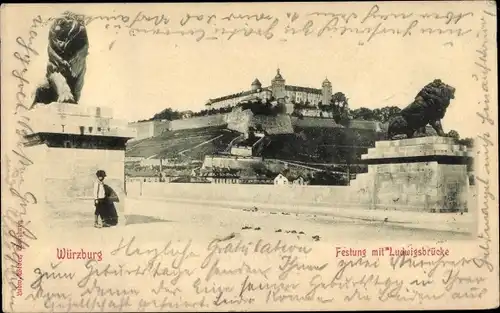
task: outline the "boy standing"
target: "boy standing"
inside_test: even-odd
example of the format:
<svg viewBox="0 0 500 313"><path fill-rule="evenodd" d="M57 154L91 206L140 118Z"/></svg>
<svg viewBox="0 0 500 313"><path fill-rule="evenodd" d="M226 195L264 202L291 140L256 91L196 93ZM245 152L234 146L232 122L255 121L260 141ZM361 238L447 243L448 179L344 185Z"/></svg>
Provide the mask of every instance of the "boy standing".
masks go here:
<svg viewBox="0 0 500 313"><path fill-rule="evenodd" d="M95 212L95 220L94 227L99 227L98 220L99 216L101 216L101 221L103 225L101 226L106 227L106 225L103 221L103 215L105 208L106 203L105 202L105 190L103 181L106 176L105 171L99 169L96 173L97 179L94 184L94 191L93 196L94 194Z"/></svg>

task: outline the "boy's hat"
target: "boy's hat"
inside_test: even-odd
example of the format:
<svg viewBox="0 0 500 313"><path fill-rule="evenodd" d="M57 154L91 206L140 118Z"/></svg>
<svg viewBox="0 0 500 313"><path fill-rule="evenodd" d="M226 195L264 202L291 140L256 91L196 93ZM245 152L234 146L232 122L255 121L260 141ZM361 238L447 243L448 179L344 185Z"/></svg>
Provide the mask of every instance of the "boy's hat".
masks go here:
<svg viewBox="0 0 500 313"><path fill-rule="evenodd" d="M99 170L96 172L96 176L99 177L106 177L106 174L104 170Z"/></svg>

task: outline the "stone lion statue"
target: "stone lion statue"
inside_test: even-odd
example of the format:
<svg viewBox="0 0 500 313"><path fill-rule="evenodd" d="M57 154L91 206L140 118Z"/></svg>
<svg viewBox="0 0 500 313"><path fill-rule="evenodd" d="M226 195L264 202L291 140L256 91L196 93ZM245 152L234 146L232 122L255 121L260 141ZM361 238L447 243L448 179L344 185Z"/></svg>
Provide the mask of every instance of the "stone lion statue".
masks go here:
<svg viewBox="0 0 500 313"><path fill-rule="evenodd" d="M70 13L66 13L61 17L56 19L50 29L48 39L48 61L47 70L44 82L35 91L33 106L38 103L49 104L53 102L74 103L78 103L84 83L84 77L86 70L86 58L88 54L89 43L84 21Z"/></svg>
<svg viewBox="0 0 500 313"><path fill-rule="evenodd" d="M424 87L416 96L414 101L400 112L400 113L389 120L387 135L388 139L393 139L398 135L406 135L407 138L413 138L416 131L425 134L426 125L430 124L439 136L446 136L442 128L441 119L444 117L451 100L455 98L455 88L443 83L439 78Z"/></svg>

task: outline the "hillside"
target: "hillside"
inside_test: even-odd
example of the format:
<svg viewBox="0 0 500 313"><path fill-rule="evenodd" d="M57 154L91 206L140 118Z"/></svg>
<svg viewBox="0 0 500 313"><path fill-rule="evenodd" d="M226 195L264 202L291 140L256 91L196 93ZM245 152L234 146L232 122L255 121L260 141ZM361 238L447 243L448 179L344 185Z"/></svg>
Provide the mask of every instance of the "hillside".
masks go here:
<svg viewBox="0 0 500 313"><path fill-rule="evenodd" d="M240 137L239 133L229 130L225 127L206 127L208 128L189 129L163 133L161 136L140 140L127 145L126 156L129 157L162 158L189 160L203 160L205 155L225 151L233 139Z"/></svg>
<svg viewBox="0 0 500 313"><path fill-rule="evenodd" d="M250 127L257 129L261 129L268 134L265 147L261 154L265 158L312 163L356 163L362 153L366 153L367 149L374 146L374 142L383 132L384 125L368 121L358 120L352 120L348 129L338 125L331 119L311 118L291 118L287 115L277 114L267 116L260 114L255 114L250 110L239 107L222 117L228 124L216 126L212 125L202 128L189 128L166 132L157 137L140 140L127 145L126 157L162 158L175 159L182 161L197 160L203 160L206 154L216 154L228 151L230 144L238 142L242 133L247 133ZM178 121L184 122L190 119Z"/></svg>
<svg viewBox="0 0 500 313"><path fill-rule="evenodd" d="M287 134L270 136L271 142L266 148L263 153L264 158L269 158L307 162L328 163L345 163L349 161L356 164L356 159L359 159L360 155L366 152L369 147L373 147L377 135L375 132L367 130L356 130L341 128L297 127L294 134Z"/></svg>

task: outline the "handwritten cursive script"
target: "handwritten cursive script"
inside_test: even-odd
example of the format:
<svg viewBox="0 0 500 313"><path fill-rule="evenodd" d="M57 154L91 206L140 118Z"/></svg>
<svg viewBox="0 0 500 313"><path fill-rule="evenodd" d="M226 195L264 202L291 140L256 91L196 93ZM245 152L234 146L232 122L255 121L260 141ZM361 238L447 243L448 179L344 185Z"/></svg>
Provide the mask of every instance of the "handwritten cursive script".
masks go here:
<svg viewBox="0 0 500 313"><path fill-rule="evenodd" d="M448 43L457 37L471 36L474 30L469 27L459 27L474 17L474 12L450 11L437 12L423 11L406 11L396 12L390 11L381 4L376 4L368 7L363 11L342 12L316 11L306 13L292 12L287 12L282 15L275 15L263 12L253 14L231 13L224 14L218 13L199 13L189 12L178 18L171 16L165 12L151 14L142 10L133 14L102 15L92 16L66 12L83 20L87 26L102 25L105 30L117 33L123 31L132 37L149 35L165 37L179 37L194 38L195 42L218 40L230 40L253 37L268 41L272 40L287 41L293 37L302 36L328 39L339 36L343 37L352 36L359 37L359 45L365 45L382 38L390 36L404 39L411 36L440 36ZM53 18L49 17L43 20L47 22Z"/></svg>
<svg viewBox="0 0 500 313"><path fill-rule="evenodd" d="M2 249L3 259L10 264L5 263L3 270L3 276L10 288L8 297L7 306L10 310L14 310L15 297L23 294L23 272L22 268L23 260L23 251L29 248L31 241L37 240L37 236L29 229L30 221L28 215L29 206L37 203L37 198L32 192L24 191L24 177L26 169L34 163L27 154L24 147L25 136L34 132L29 125L30 120L25 114L31 108L27 103L26 86L31 83L26 77L33 57L40 55L33 46L38 36L37 30L42 23L41 17L33 19L27 36L18 36L15 41L16 50L13 54L13 63L17 68L10 72L17 82L17 89L15 94L14 125L10 124L15 127L16 140L13 149L9 149L10 155L5 155L2 159L6 164L5 183L7 193L2 195Z"/></svg>

